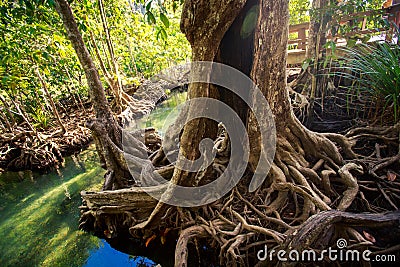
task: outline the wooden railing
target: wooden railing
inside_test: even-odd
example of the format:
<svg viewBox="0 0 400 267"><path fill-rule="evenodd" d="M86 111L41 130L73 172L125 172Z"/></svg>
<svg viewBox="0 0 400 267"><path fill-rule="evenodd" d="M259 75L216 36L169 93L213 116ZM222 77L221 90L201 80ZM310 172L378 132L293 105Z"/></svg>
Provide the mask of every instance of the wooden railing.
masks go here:
<svg viewBox="0 0 400 267"><path fill-rule="evenodd" d="M392 34L394 29L382 28L374 28L368 29L368 19L374 16L380 16L384 19L387 19L390 25L399 25L400 21L400 4L397 4L384 9L366 11L343 16L337 24L344 25L344 24L351 25L356 24L352 30L343 36L335 36L333 39L331 35L326 36L330 40L334 40L335 42L340 39L347 38L354 36L362 36L362 35L378 33L387 31ZM295 25L290 25L289 30L290 35L288 43L288 53L292 52L297 53L301 50L305 50L307 46L308 38L308 32L310 24L311 23L308 22Z"/></svg>

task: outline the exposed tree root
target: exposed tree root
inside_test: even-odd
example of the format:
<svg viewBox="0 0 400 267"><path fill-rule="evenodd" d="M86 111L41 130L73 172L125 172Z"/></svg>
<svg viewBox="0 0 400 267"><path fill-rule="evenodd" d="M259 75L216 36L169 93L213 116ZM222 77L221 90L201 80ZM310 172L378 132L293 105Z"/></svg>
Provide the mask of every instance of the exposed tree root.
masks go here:
<svg viewBox="0 0 400 267"><path fill-rule="evenodd" d="M360 228L362 224L369 225L362 212L382 213L396 209L399 205L400 184L393 175L396 159L376 169L375 176L368 175L373 166L381 164L382 157L389 158L398 154L398 127L386 132L373 130L365 134L355 132L348 136L315 133L305 128L293 114L286 89L285 63L287 36L287 1L260 1L260 22L255 28L254 59L247 74L260 88L276 118L275 122L277 137L275 158L266 179L261 187L251 194L248 190L253 168L262 147L257 127L265 121L255 125L251 114L244 116L251 146L250 150L249 169L240 182L229 194L210 204L195 208L170 207L161 201L148 200L143 191L137 188L122 191L87 194L82 195L86 203L82 207L81 228L95 233L102 237L113 237L127 229L133 237L141 239L145 245L154 240L153 235L164 235L166 229L174 229L179 234L175 252L175 266L188 266L189 243L194 243L199 254L204 253L204 247L197 244L203 241L207 249L212 250L222 266L253 266L259 262L258 251L266 246L270 248L307 248L317 243L333 247L338 238L345 238L350 246L362 248L368 243L373 250L387 249L394 244L392 240L382 240L367 228ZM225 34L241 11L242 7L246 8L246 0L229 1L203 1L185 2L182 20L182 28L192 46L193 60L210 61L215 59ZM230 158L230 141L226 135L220 134L214 143L217 153L212 165L204 171L191 173L175 168L174 173L164 172L172 183L185 186L206 184L218 178L227 168ZM202 138L212 136L215 124L202 119L195 119L186 124L178 142L182 144L180 152L190 161L199 158L199 153L196 149ZM216 97L214 88L208 84L198 83L189 85L189 97ZM157 171L171 166L163 152L148 152ZM379 148L380 159L363 153L359 146L375 141L372 147L375 151L376 137L381 142ZM103 138L102 146L108 148L118 161L121 157L121 151ZM394 226L399 221L390 216L390 223L382 222L383 227ZM164 197L171 197L171 191L157 188ZM188 115L204 108L190 106ZM266 31L284 25L279 33ZM296 237L300 240L296 247L290 245ZM397 144L395 153L390 149L393 142ZM310 223L309 216L317 216L315 220ZM340 226L334 224L348 217ZM142 207L147 200L150 208ZM311 238L301 233L311 233ZM135 159L138 166L142 161ZM121 161L122 168L127 168ZM317 222L315 229L311 226Z"/></svg>
<svg viewBox="0 0 400 267"><path fill-rule="evenodd" d="M13 171L26 170L36 170L45 171L51 168L56 167L63 163L65 156L78 152L87 147L92 140L90 130L82 126L89 116L85 113L77 110L64 118L66 133L63 134L58 127L52 127L46 130L33 132L28 130L21 126L14 127L13 132L0 134L0 168Z"/></svg>
<svg viewBox="0 0 400 267"><path fill-rule="evenodd" d="M399 227L399 212L382 214L384 212L397 210L400 205L400 183L396 182L399 159L398 155L386 158L373 158L368 155L361 155L348 161L343 160L339 150L348 157L356 155L349 152L351 147L361 140L356 138L350 141L346 136L314 133L304 128L294 117L288 125L284 136L279 136L276 157L264 185L254 193L249 193L247 187L248 179L244 179L231 193L215 203L196 209L176 208L163 205L163 212L157 218L157 224L147 224L150 214L157 210L157 202L138 188L109 192L82 194L86 204L82 207L81 228L87 231L94 231L98 236L115 237L122 228L130 229L131 234L144 240L161 229L170 228L180 230L175 255L176 266L188 266L188 244L197 240L207 240L207 244L216 251L221 265L230 266L251 266L259 262L256 253L266 245L271 249L277 246L287 251L291 249L319 249L334 246L338 238L345 238L350 246L362 250L369 249L377 253L384 251L398 252L397 239L384 239L378 235L391 227ZM227 137L223 134L214 142L219 151L213 165L214 174L217 178L227 165L230 148ZM383 132L389 136L398 133L398 128ZM159 156L157 162L165 162L163 156ZM370 235L378 241L372 243ZM388 177L388 172L396 174ZM398 230L394 233L400 236ZM172 172L165 176L170 177ZM373 212L368 214L362 212Z"/></svg>

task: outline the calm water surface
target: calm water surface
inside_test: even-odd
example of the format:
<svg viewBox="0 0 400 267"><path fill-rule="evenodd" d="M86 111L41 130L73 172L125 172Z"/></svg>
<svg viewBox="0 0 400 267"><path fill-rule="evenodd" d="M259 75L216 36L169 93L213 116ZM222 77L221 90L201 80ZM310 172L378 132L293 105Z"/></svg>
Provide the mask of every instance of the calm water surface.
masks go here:
<svg viewBox="0 0 400 267"><path fill-rule="evenodd" d="M104 172L100 167L94 146L73 158L67 158L64 166L59 173L55 172L43 175L24 173L4 173L0 175L0 266L91 266L154 266L155 262L145 257L125 254L114 249L106 242L83 232L78 230L79 208L81 204L80 191L85 190L100 190ZM174 110L174 107L186 99L186 93L175 94L155 109L145 121L144 125L161 129L169 113Z"/></svg>

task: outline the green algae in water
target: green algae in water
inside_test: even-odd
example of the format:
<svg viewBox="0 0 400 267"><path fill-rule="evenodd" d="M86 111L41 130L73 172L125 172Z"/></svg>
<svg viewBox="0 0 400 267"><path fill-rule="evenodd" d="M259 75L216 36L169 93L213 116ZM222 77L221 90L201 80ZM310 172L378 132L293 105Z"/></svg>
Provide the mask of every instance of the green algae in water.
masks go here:
<svg viewBox="0 0 400 267"><path fill-rule="evenodd" d="M22 178L16 173L5 173L0 175L0 266L83 266L92 263L94 255L101 259L105 265L106 261L101 256L110 256L111 248L98 238L78 230L79 210L81 203L80 191L84 190L91 191L100 191L104 172L100 167L97 155L93 147L80 154L80 166L70 158L66 159L65 167L61 169L62 177L58 176L55 172L47 175L34 174L33 182L27 174ZM142 122L141 127L153 127L160 131L164 124L168 125L174 122L177 111L175 107L186 100L187 93L174 93L160 105ZM125 260L127 265L142 266L135 260ZM138 260L145 260L147 266L153 266L152 262L138 256ZM106 247L106 252L98 248ZM172 111L174 116L168 116ZM99 261L94 261L97 266ZM116 259L108 259L109 262Z"/></svg>
<svg viewBox="0 0 400 267"><path fill-rule="evenodd" d="M7 173L0 175L0 266L80 266L84 265L89 255L90 250L100 246L101 241L97 238L78 230L79 211L78 207L81 203L80 191L94 187L99 188L104 172L99 166L95 150L91 149L80 154L80 166L70 159L66 160L65 167L61 169L62 178L55 173L44 175L35 175L33 181L28 177L22 178L16 173Z"/></svg>
<svg viewBox="0 0 400 267"><path fill-rule="evenodd" d="M171 94L168 99L163 102L159 105L147 116L141 119L139 123L139 128L146 127L153 127L159 132L161 136L164 136L163 128L167 130L167 127L175 121L179 111L176 107L181 104L185 102L187 98L187 92L177 92Z"/></svg>

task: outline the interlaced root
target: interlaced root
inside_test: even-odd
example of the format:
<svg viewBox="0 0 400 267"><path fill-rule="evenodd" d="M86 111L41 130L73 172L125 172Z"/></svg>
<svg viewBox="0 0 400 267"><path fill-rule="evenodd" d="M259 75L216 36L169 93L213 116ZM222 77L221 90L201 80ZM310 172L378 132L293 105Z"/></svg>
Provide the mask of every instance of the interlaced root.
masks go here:
<svg viewBox="0 0 400 267"><path fill-rule="evenodd" d="M274 162L263 186L253 193L248 193L248 186L251 175L246 175L238 185L225 197L209 205L198 208L178 208L165 206L168 210L157 219L157 224L145 224L157 204L150 196L144 197L145 193L138 199L109 206L110 200L127 193L122 191L102 192L101 195L83 196L87 205L82 207L81 228L103 234L113 232L113 237L118 235L122 217L125 227L131 228L131 233L145 241L154 234L159 236L163 229L175 229L178 233L175 254L175 266L187 266L191 253L203 255L205 248L200 243L216 252L214 261L226 266L252 266L258 263L257 252L265 246L269 248L294 249L304 250L310 248L319 249L323 247L334 246L337 239L346 238L350 247L360 249L370 249L377 253L384 251L398 251L397 241L400 235L399 229L393 232L392 238L383 237L389 226L399 227L399 213L386 213L396 211L400 205L400 182L397 182L399 162L400 157L397 149L393 149L394 136L399 136L399 125L386 129L354 129L345 136L339 135L314 133L304 128L295 118L293 123L289 123L284 135L278 135L277 150ZM225 169L229 161L230 147L228 138L224 133L214 142L218 152L214 162L212 174L218 177ZM358 148L365 145L365 138L378 144L373 155L363 155ZM159 154L155 163L165 162L164 156ZM196 245L192 253L190 244ZM165 176L172 176L172 172Z"/></svg>

